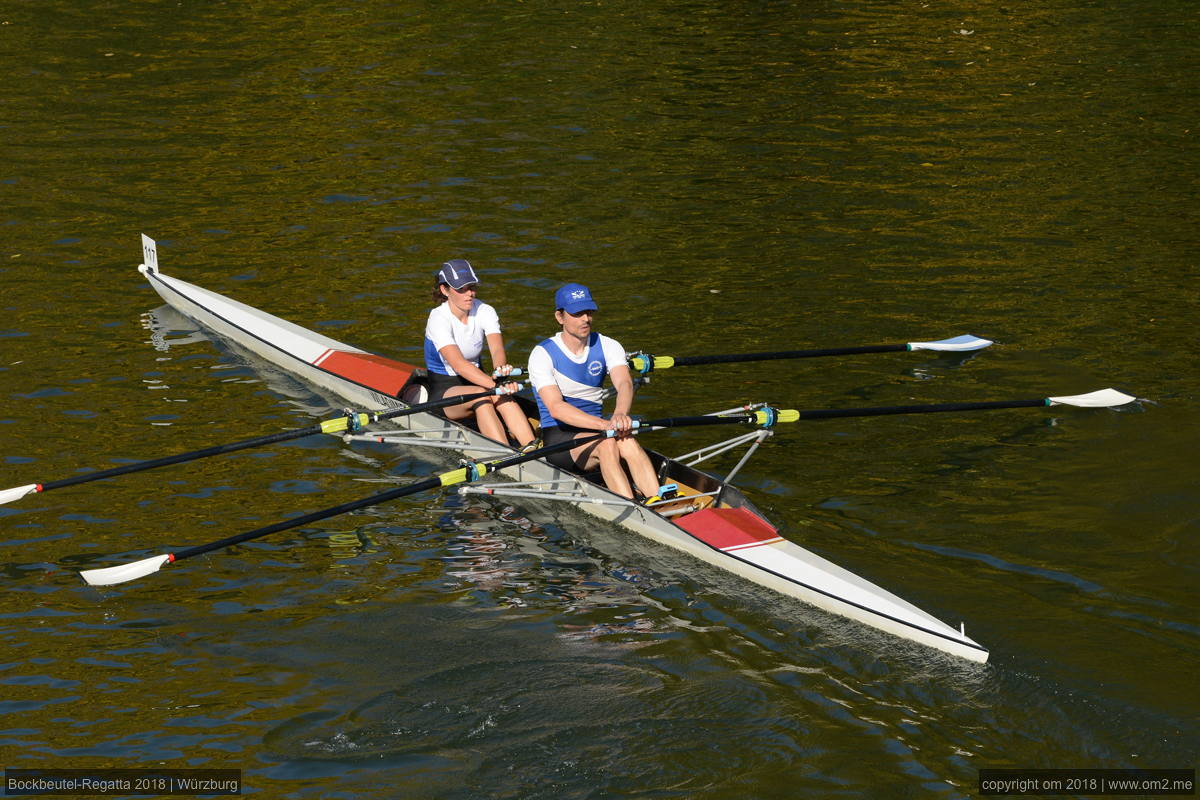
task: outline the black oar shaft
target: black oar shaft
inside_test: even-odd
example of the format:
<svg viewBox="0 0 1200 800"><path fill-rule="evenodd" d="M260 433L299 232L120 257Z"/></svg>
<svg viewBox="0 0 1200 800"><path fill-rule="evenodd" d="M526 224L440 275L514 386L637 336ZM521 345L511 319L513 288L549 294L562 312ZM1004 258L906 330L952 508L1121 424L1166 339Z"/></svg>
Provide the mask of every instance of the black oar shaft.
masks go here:
<svg viewBox="0 0 1200 800"><path fill-rule="evenodd" d="M865 408L805 410L799 411L799 419L804 420L813 420L849 417L951 412L1032 407L1042 407L1048 405L1045 398L1025 400L970 402L918 405Z"/></svg>
<svg viewBox="0 0 1200 800"><path fill-rule="evenodd" d="M399 408L384 412L380 412L373 415L374 421L381 421L425 411L435 410L492 396L496 394L496 390L486 390L477 393L464 395L454 395L404 408Z"/></svg>
<svg viewBox="0 0 1200 800"><path fill-rule="evenodd" d="M467 477L450 477L463 470L455 470L411 484L332 507L316 511L212 542L181 550L173 554L173 560L177 561L239 544L275 533L313 523L339 515L440 487L471 480ZM607 432L600 432L590 436L582 437L486 463L486 474L572 448L589 441L605 437Z"/></svg>
<svg viewBox="0 0 1200 800"><path fill-rule="evenodd" d="M289 430L237 442L213 446L161 458L133 463L104 470L82 474L42 484L41 492L133 473L187 462L318 434L325 432L321 423L319 423L308 427ZM407 415L421 411L432 410L492 396L496 391L488 390L474 394L453 396L415 406L400 408L372 415L372 421L380 421Z"/></svg>
<svg viewBox="0 0 1200 800"><path fill-rule="evenodd" d="M387 491L329 508L274 523L266 526L209 543L182 550L174 554L174 559L178 560L225 548L282 531L320 521L335 516L441 486L441 481L437 476L410 485Z"/></svg>
<svg viewBox="0 0 1200 800"><path fill-rule="evenodd" d="M674 357L675 366L727 363L785 359L795 359L819 357L891 352L902 352L908 349L908 344L880 345L804 350L781 351L739 354Z"/></svg>
<svg viewBox="0 0 1200 800"><path fill-rule="evenodd" d="M305 429L284 431L251 440L214 446L184 453L125 465L100 471L87 473L45 483L41 486L44 491L181 463L236 451L315 434L322 432L319 424Z"/></svg>
<svg viewBox="0 0 1200 800"><path fill-rule="evenodd" d="M653 420L638 421L639 428L703 426L708 425L755 423L756 419L752 413L747 415L725 416L714 416L710 415L664 418Z"/></svg>

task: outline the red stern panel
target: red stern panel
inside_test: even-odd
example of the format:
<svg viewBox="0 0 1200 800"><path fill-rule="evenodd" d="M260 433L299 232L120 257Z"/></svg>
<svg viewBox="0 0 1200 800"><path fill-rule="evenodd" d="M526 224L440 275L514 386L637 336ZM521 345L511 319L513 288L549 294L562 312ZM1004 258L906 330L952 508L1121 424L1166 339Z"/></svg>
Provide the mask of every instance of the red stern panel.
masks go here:
<svg viewBox="0 0 1200 800"><path fill-rule="evenodd" d="M722 551L736 550L773 543L782 540L773 526L744 507L731 508L707 508L674 520L681 527L702 541Z"/></svg>
<svg viewBox="0 0 1200 800"><path fill-rule="evenodd" d="M314 365L332 373L373 389L383 394L396 397L403 386L407 383L415 368L410 365L372 354L330 350L314 361Z"/></svg>

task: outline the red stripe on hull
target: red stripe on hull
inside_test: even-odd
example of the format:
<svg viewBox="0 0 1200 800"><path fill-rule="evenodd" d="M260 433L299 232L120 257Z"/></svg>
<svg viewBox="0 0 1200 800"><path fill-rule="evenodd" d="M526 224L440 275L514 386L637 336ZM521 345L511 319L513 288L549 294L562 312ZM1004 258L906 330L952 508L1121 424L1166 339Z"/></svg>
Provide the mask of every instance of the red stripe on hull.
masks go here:
<svg viewBox="0 0 1200 800"><path fill-rule="evenodd" d="M731 508L707 508L682 517L675 520L678 525L709 545L722 550L730 550L766 544L780 539L776 528L744 507Z"/></svg>
<svg viewBox="0 0 1200 800"><path fill-rule="evenodd" d="M403 386L407 383L415 368L410 365L372 354L340 351L329 351L318 359L319 366L327 371L373 389L383 394L396 397Z"/></svg>

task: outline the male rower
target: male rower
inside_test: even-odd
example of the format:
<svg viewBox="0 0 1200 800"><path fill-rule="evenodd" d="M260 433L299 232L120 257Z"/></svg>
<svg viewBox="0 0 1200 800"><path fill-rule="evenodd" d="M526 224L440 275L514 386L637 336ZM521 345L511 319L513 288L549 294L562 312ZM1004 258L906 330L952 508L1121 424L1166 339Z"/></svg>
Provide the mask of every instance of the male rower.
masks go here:
<svg viewBox="0 0 1200 800"><path fill-rule="evenodd" d="M554 465L573 472L587 472L598 467L609 490L632 500L635 495L629 477L644 498L656 498L659 488L656 474L648 456L631 433L632 421L629 415L634 393L633 382L623 349L619 343L592 330L592 321L597 308L587 287L573 282L559 288L555 295L555 316L562 330L533 348L528 363L528 374L540 411L543 447L613 429L615 437L590 441L575 448L547 456ZM603 385L605 375L609 376L616 391L615 407L610 418L602 416Z"/></svg>

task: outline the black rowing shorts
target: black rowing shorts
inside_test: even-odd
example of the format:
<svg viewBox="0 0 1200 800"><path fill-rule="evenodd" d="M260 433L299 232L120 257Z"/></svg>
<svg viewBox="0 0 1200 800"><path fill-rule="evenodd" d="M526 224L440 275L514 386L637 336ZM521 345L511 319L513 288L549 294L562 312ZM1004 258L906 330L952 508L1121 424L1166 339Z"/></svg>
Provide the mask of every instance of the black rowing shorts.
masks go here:
<svg viewBox="0 0 1200 800"><path fill-rule="evenodd" d="M558 425L542 428L542 447L550 446L576 438L583 434L595 434L597 431L559 423ZM581 462L576 462L569 449L548 455L545 459L555 466L568 471L578 473L584 472L588 453L583 454Z"/></svg>

